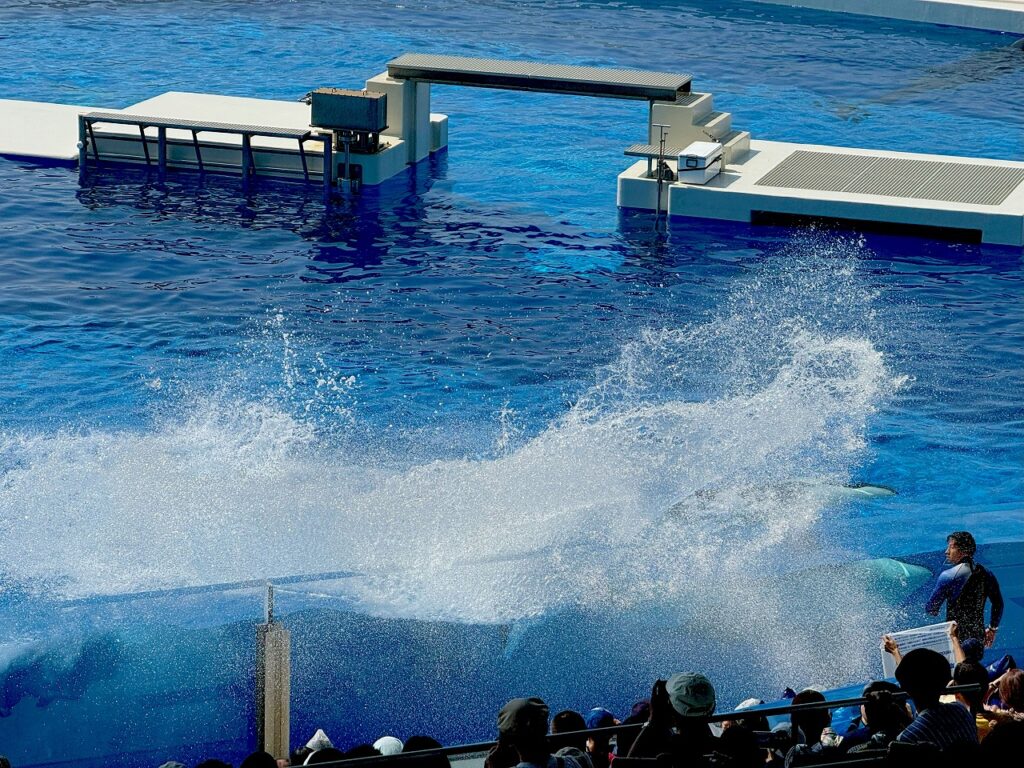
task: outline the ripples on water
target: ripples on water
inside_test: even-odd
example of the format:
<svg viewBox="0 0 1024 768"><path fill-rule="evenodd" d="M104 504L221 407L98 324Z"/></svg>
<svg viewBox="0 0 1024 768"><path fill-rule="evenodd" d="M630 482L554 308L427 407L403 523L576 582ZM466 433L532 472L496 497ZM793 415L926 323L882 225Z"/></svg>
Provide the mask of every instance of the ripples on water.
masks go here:
<svg viewBox="0 0 1024 768"><path fill-rule="evenodd" d="M802 607L782 606L763 580L786 568L842 557L938 549L948 528L970 527L984 540L1019 537L1023 320L1020 251L901 238L676 221L659 235L649 215L616 212L613 183L647 115L630 103L434 88L433 109L451 114L451 151L328 213L315 190L264 181L247 197L234 179L176 175L161 187L141 171L101 170L80 189L73 170L0 160L0 573L19 588L75 596L338 568L367 572L349 597L371 614L487 623L543 616L595 598L623 610L663 599L669 619L708 634L723 613L733 622L717 641L747 648L807 661L824 636L863 645L889 617L876 594L845 593L846 625L821 627L833 593L805 587ZM266 3L84 3L6 4L0 51L0 95L116 107L174 88L292 99L319 84L358 85L398 52L420 50L687 71L758 138L1019 157L1024 81L1006 36L734 3ZM829 491L851 480L893 485L900 495L855 506ZM839 674L862 674L867 656L853 656ZM808 632L797 653L788 634L795 625Z"/></svg>

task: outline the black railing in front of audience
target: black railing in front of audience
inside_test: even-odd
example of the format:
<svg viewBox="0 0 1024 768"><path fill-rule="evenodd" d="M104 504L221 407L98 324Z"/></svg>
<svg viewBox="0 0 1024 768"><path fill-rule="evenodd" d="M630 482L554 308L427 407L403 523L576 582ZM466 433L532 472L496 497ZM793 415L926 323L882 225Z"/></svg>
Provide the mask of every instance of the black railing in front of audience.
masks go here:
<svg viewBox="0 0 1024 768"><path fill-rule="evenodd" d="M317 764L316 768L330 768L337 765L346 768L378 767L429 758L485 753L495 746L494 740L440 748L400 753L389 756L375 756L354 758ZM718 713L702 718L705 722L711 723L763 716L789 715L794 712L800 712L858 706L866 702L866 698L858 697L802 704L767 707L761 706L747 709ZM596 735L612 736L621 733L640 730L644 724L630 724L548 735L548 741L554 749ZM829 766L853 766L875 762L875 757L851 758L838 762L829 762ZM982 685L950 686L944 691L949 694L982 690L987 687ZM902 699L908 698L904 691L893 693L893 698Z"/></svg>

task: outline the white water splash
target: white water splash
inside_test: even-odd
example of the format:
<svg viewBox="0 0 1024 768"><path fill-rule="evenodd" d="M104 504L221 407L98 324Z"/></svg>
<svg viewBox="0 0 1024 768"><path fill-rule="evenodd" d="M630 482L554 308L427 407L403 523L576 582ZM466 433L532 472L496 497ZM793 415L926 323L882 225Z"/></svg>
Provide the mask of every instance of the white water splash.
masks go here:
<svg viewBox="0 0 1024 768"><path fill-rule="evenodd" d="M867 425L877 406L899 382L888 369L883 355L857 327L874 298L857 283L854 262L825 263L816 255L770 277L759 273L704 322L679 329L644 329L596 376L594 384L568 413L529 440L512 440L511 413L503 416L501 449L491 458L435 461L397 469L348 460L300 414L264 402L200 399L146 431L2 434L0 450L6 469L0 494L0 559L8 577L71 596L344 569L365 573L344 587L367 611L382 615L478 622L501 622L545 615L581 603L634 612L656 603L692 631L742 636L767 623L777 639L794 614L769 584L783 564L799 564L796 552L821 546L818 525L831 502L821 486L846 482L865 453ZM847 595L846 619L876 607ZM803 615L830 598L807 587Z"/></svg>

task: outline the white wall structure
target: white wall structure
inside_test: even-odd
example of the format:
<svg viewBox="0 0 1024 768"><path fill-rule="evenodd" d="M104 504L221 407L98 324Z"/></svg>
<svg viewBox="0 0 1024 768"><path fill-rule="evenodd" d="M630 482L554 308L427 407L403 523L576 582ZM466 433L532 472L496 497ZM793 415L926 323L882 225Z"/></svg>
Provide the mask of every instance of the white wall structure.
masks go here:
<svg viewBox="0 0 1024 768"><path fill-rule="evenodd" d="M1024 0L752 0L756 2L799 7L961 27L1024 34Z"/></svg>

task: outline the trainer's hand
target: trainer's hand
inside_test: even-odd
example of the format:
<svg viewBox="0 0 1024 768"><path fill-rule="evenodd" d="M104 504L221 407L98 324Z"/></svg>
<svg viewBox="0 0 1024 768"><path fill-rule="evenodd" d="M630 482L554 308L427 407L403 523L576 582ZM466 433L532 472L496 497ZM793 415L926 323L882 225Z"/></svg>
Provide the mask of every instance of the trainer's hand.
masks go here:
<svg viewBox="0 0 1024 768"><path fill-rule="evenodd" d="M883 648L888 654L895 655L899 654L899 647L896 641L888 634L883 636Z"/></svg>

